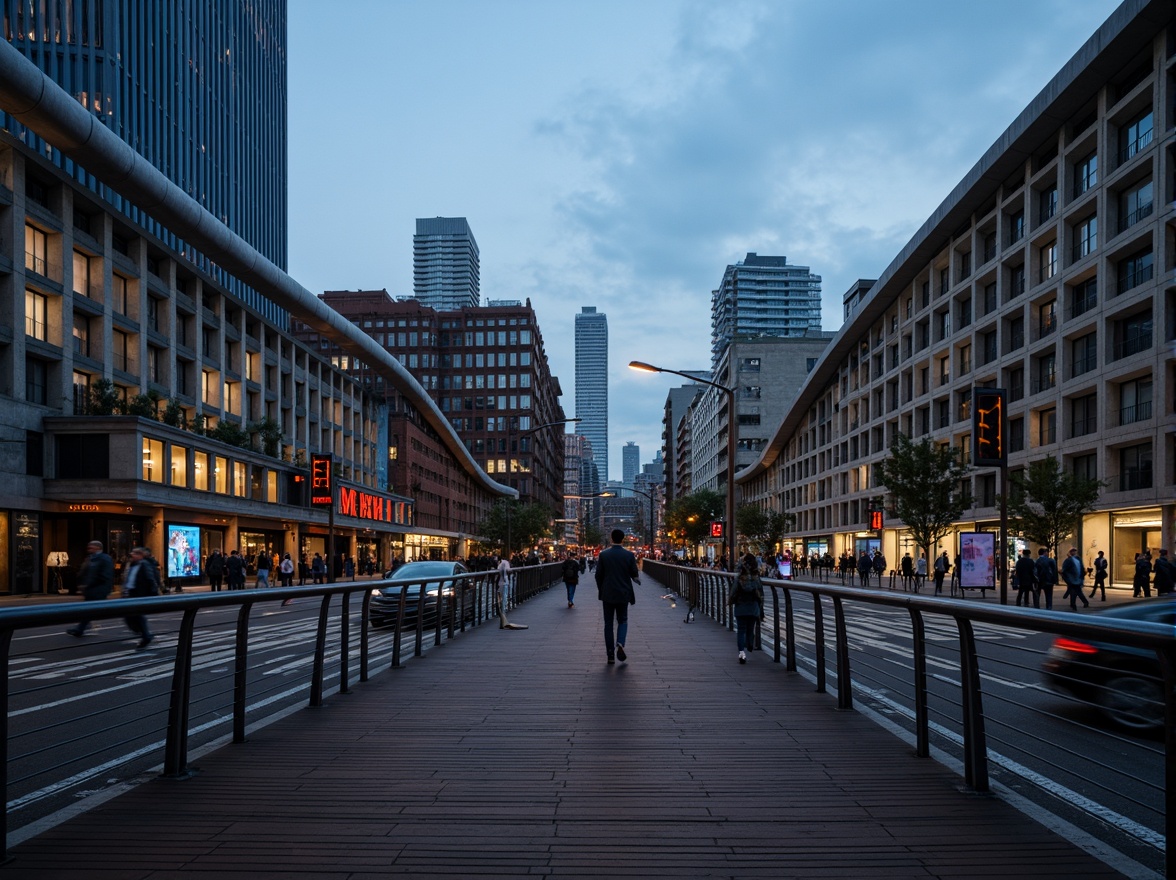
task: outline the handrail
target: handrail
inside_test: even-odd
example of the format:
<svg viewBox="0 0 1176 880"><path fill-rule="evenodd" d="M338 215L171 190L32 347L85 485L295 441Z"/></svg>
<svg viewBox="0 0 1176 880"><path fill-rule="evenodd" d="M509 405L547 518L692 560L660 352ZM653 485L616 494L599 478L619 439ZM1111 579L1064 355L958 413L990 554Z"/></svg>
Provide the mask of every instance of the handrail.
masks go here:
<svg viewBox="0 0 1176 880"><path fill-rule="evenodd" d="M787 671L797 671L793 593L807 593L813 597L813 654L817 693L826 692L825 622L822 599L833 601L838 709L852 709L852 675L843 603L848 601L908 611L911 623L916 752L922 758L930 755L930 724L928 708L927 640L924 629L925 614L953 619L958 635L960 656L961 718L965 782L973 791L989 791L988 755L981 684L981 671L973 625L981 623L1021 630L1087 638L1155 651L1164 679L1165 716L1163 789L1170 800L1176 793L1176 635L1170 626L1142 621L1097 619L1059 612L986 605L960 599L764 578L763 585L771 593L773 626L773 661L781 662L781 592L784 616L783 651ZM643 569L680 594L690 597L691 607L704 611L726 627L728 582L737 575L706 569L698 569L645 559ZM1164 810L1166 878L1176 880L1176 809Z"/></svg>
<svg viewBox="0 0 1176 880"><path fill-rule="evenodd" d="M200 611L237 607L231 692L232 744L244 743L247 704L251 613L255 605L300 598L320 598L320 605L315 622L308 708L323 705L327 656L334 624L338 622L338 691L350 692L350 597L356 592L363 594L359 645L361 682L367 681L370 673L369 609L372 591L391 586L402 586L393 639L392 669L400 665L401 639L405 618L405 598L411 585L422 585L415 623L415 657L422 654L425 616L433 615L435 645L467 627L466 592L474 593L469 623L470 628L493 618L495 571L479 571L447 577L443 580L472 584L473 590L456 589L459 599L449 606L447 590L438 590L431 605L427 586L438 578L383 579L321 585L182 594L0 609L0 791L0 827L7 830L10 744L10 661L13 636L17 631L87 621L182 613L172 673L162 760L163 776L182 780L191 773L187 763L193 660L197 639L196 621ZM531 598L560 579L561 563L512 568L515 579L511 607ZM8 835L5 830L0 861L8 857Z"/></svg>

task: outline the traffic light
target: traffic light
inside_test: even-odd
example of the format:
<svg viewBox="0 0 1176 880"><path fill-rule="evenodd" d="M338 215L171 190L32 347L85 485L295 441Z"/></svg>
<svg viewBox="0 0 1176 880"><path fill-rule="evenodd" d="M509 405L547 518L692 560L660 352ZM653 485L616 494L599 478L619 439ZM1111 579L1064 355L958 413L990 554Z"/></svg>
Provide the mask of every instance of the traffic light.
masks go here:
<svg viewBox="0 0 1176 880"><path fill-rule="evenodd" d="M880 531L884 528L883 511L876 509L871 509L869 512L869 527L871 530Z"/></svg>
<svg viewBox="0 0 1176 880"><path fill-rule="evenodd" d="M721 539L723 536L723 523L720 521L711 521L711 529L710 533L712 538Z"/></svg>
<svg viewBox="0 0 1176 880"><path fill-rule="evenodd" d="M999 467L1005 465L1007 459L1005 417L1005 403L1006 393L1003 389L983 388L975 388L973 394L973 464L982 467Z"/></svg>

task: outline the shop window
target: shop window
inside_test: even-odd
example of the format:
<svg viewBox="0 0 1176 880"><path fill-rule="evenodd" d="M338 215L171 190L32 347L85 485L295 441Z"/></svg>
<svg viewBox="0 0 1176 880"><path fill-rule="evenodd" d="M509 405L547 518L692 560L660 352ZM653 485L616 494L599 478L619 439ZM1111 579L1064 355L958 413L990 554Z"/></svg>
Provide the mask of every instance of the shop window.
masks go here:
<svg viewBox="0 0 1176 880"><path fill-rule="evenodd" d="M202 491L209 491L209 477L210 457L207 452L196 451L194 454L193 477L193 488Z"/></svg>
<svg viewBox="0 0 1176 880"><path fill-rule="evenodd" d="M188 449L184 447L172 445L170 449L170 486L186 488L188 484L188 463L187 459Z"/></svg>
<svg viewBox="0 0 1176 880"><path fill-rule="evenodd" d="M246 497L248 489L247 478L247 466L244 462L232 461L233 479L233 494L238 497Z"/></svg>

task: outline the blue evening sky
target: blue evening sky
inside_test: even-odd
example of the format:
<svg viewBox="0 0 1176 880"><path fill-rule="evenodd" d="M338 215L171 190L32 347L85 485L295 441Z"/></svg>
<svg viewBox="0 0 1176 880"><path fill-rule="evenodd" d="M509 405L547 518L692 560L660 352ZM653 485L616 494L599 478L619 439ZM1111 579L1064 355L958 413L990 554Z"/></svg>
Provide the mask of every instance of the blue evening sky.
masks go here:
<svg viewBox="0 0 1176 880"><path fill-rule="evenodd" d="M876 277L985 150L1118 5L1110 0L746 0L577 0L414 0L289 0L290 273L310 290L386 288L393 296L412 294L412 237L417 217L466 216L480 245L482 298L532 300L566 415L574 416L574 316L587 304L607 314L610 334L610 476L620 478L622 445L636 441L644 464L660 446L662 404L676 377L637 373L625 367L634 358L681 370L709 368L710 296L727 266L751 251L787 257L823 276L824 329L840 327L841 295L858 277Z"/></svg>

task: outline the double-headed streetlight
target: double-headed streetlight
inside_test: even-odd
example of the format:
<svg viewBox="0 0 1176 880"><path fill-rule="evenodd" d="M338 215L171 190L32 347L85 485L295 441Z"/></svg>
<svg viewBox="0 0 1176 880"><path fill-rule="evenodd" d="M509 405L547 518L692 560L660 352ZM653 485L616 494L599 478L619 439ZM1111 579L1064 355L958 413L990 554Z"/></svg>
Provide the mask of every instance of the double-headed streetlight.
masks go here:
<svg viewBox="0 0 1176 880"><path fill-rule="evenodd" d="M628 366L633 369L646 372L667 373L679 376L693 382L716 388L726 394L728 406L728 439L726 513L725 536L729 569L734 571L736 566L735 503L735 487L734 483L736 460L737 430L737 418L735 410L735 393L733 388L680 371L656 366L638 361L631 361Z"/></svg>

